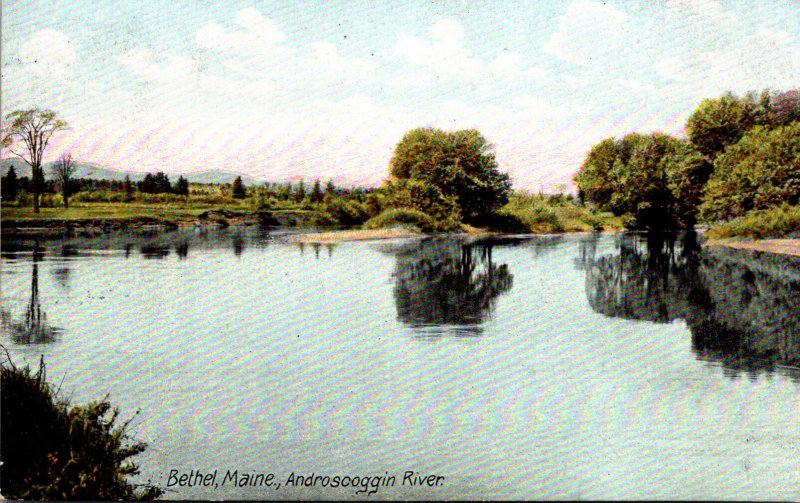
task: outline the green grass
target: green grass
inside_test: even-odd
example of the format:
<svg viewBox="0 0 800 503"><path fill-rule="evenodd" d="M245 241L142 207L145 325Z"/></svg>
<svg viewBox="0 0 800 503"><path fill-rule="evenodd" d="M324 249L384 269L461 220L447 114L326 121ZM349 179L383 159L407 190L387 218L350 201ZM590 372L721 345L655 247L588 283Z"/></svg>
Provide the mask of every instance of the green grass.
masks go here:
<svg viewBox="0 0 800 503"><path fill-rule="evenodd" d="M765 238L800 237L800 206L784 205L764 210L754 211L736 219L715 225L707 231L706 236L713 239L732 238L737 237L759 239Z"/></svg>

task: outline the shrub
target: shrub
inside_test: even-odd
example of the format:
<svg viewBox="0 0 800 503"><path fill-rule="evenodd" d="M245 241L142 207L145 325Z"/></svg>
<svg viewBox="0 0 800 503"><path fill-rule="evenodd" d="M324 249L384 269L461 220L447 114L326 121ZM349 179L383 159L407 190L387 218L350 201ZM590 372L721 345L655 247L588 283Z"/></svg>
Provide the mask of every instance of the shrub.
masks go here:
<svg viewBox="0 0 800 503"><path fill-rule="evenodd" d="M453 231L458 229L458 222L454 220L446 220L442 221L434 219L429 215L413 208L390 208L369 220L364 224L364 228L369 229L377 229L399 225L405 227L410 227L416 230L427 232L446 232Z"/></svg>
<svg viewBox="0 0 800 503"><path fill-rule="evenodd" d="M800 237L800 206L783 205L771 209L754 211L742 217L717 225L708 231L707 236L711 238L720 238L743 237L757 239L775 237Z"/></svg>
<svg viewBox="0 0 800 503"><path fill-rule="evenodd" d="M341 198L332 197L326 199L326 203L324 208L324 212L333 225L342 225L346 226L359 225L365 222L369 217L366 206L354 200L345 200Z"/></svg>
<svg viewBox="0 0 800 503"><path fill-rule="evenodd" d="M460 222L460 210L455 197L445 195L435 186L418 180L410 179L397 179L388 183L385 188L387 194L384 205L388 208L411 208L423 213L438 221L447 222L446 227L450 221Z"/></svg>
<svg viewBox="0 0 800 503"><path fill-rule="evenodd" d="M130 500L155 499L164 493L160 488L147 484L140 489L128 482L125 477L138 474L138 466L125 460L145 450L145 443L132 443L127 430L130 420L116 426L118 412L106 400L83 406L70 406L45 379L45 365L41 359L38 371L34 373L27 367L17 369L9 359L0 365L0 377L2 384L0 411L3 435L0 439L0 451L3 461L0 471L3 483L3 496L10 499L87 500Z"/></svg>

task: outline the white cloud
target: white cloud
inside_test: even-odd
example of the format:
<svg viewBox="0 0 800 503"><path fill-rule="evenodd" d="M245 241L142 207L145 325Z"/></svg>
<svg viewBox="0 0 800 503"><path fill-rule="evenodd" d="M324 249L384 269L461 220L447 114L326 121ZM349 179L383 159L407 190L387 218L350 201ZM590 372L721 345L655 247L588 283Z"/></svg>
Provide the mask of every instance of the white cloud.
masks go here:
<svg viewBox="0 0 800 503"><path fill-rule="evenodd" d="M71 71L71 67L76 60L76 48L68 36L59 31L51 29L45 29L35 33L32 37L23 43L20 49L20 56L22 61L31 67L35 75L42 77L51 76L67 76Z"/></svg>
<svg viewBox="0 0 800 503"><path fill-rule="evenodd" d="M622 48L625 40L627 14L605 3L591 0L577 0L569 5L564 15L560 18L558 28L551 36L543 48L545 52L565 61L579 65L588 65L594 60L608 57L614 51Z"/></svg>
<svg viewBox="0 0 800 503"><path fill-rule="evenodd" d="M137 75L140 80L158 84L165 84L186 83L197 78L199 65L194 59L172 55L165 57L157 57L147 49L135 48L117 57L117 61Z"/></svg>
<svg viewBox="0 0 800 503"><path fill-rule="evenodd" d="M216 23L210 23L196 32L196 42L201 46L212 50L235 53L252 57L265 57L286 56L292 51L281 45L285 39L285 35L272 20L264 16L256 9L249 7L238 12L235 18L236 24L241 28L228 30Z"/></svg>
<svg viewBox="0 0 800 503"><path fill-rule="evenodd" d="M411 64L427 67L441 77L449 78L459 76L470 78L476 76L482 67L482 63L472 55L470 51L464 46L464 30L460 23L454 20L445 19L434 22L428 29L431 39L427 40L417 37L405 35L400 37L395 45L395 53Z"/></svg>

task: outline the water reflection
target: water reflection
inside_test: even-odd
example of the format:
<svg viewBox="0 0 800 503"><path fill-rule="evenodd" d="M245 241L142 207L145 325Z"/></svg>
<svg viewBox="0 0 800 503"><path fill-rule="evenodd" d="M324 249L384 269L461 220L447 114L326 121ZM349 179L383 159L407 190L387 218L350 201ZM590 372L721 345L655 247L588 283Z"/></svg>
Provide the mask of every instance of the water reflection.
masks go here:
<svg viewBox="0 0 800 503"><path fill-rule="evenodd" d="M800 368L800 281L800 262L797 258L717 247L699 249L694 233L676 237L660 235L643 236L621 235L617 244L618 253L595 257L596 246L590 240L581 245L578 262L586 268L586 294L593 311L614 317L663 323L684 320L691 331L693 351L699 359L722 365L728 375L735 378L744 373L751 377L772 372L779 366ZM798 370L783 368L787 372L798 376Z"/></svg>
<svg viewBox="0 0 800 503"><path fill-rule="evenodd" d="M445 333L463 335L481 334L481 324L490 316L497 298L511 289L513 280L507 264L498 264L493 261L492 252L495 244L488 242L461 242L450 239L430 239L403 243L390 250L396 257L394 296L398 319L405 324L418 329L418 333L425 335L438 335Z"/></svg>
<svg viewBox="0 0 800 503"><path fill-rule="evenodd" d="M140 252L143 257L147 259L164 259L168 257L170 253L170 248L167 246L156 244L147 244L140 247Z"/></svg>
<svg viewBox="0 0 800 503"><path fill-rule="evenodd" d="M43 249L39 247L37 242L33 249L32 258L32 272L30 300L27 304L24 317L16 320L9 309L4 308L0 309L0 323L2 327L11 337L16 344L41 344L54 342L59 334L60 329L49 324L46 313L41 306L39 292L39 272L38 267L43 255Z"/></svg>

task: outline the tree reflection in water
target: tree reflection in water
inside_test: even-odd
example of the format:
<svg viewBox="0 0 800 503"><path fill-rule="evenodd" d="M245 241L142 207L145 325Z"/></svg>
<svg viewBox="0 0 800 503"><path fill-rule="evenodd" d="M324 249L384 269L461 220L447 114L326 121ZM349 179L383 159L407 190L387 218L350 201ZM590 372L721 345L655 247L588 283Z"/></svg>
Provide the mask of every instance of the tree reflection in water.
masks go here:
<svg viewBox="0 0 800 503"><path fill-rule="evenodd" d="M693 350L699 359L721 364L733 379L745 371L752 379L763 372L772 372L780 365L785 372L797 377L800 373L800 259L791 257L718 247L699 248L694 232L679 236L651 235L624 235L619 237L619 253L594 258L595 245L588 241L581 248L578 261L586 269L586 296L593 310L608 316L661 323L684 319L691 331Z"/></svg>
<svg viewBox="0 0 800 503"><path fill-rule="evenodd" d="M394 295L399 321L417 329L420 335L438 335L442 334L473 335L481 333L481 324L490 316L497 298L511 289L513 278L506 264L497 265L492 259L493 242L462 242L449 239L427 239L401 244L390 251L396 256Z"/></svg>
<svg viewBox="0 0 800 503"><path fill-rule="evenodd" d="M61 329L51 326L47 321L47 314L42 310L39 295L39 286L38 263L43 257L43 250L37 241L33 248L32 263L31 296L26 308L24 318L20 320L15 320L10 311L6 309L0 310L0 322L4 330L8 332L15 343L20 344L40 344L54 342Z"/></svg>

